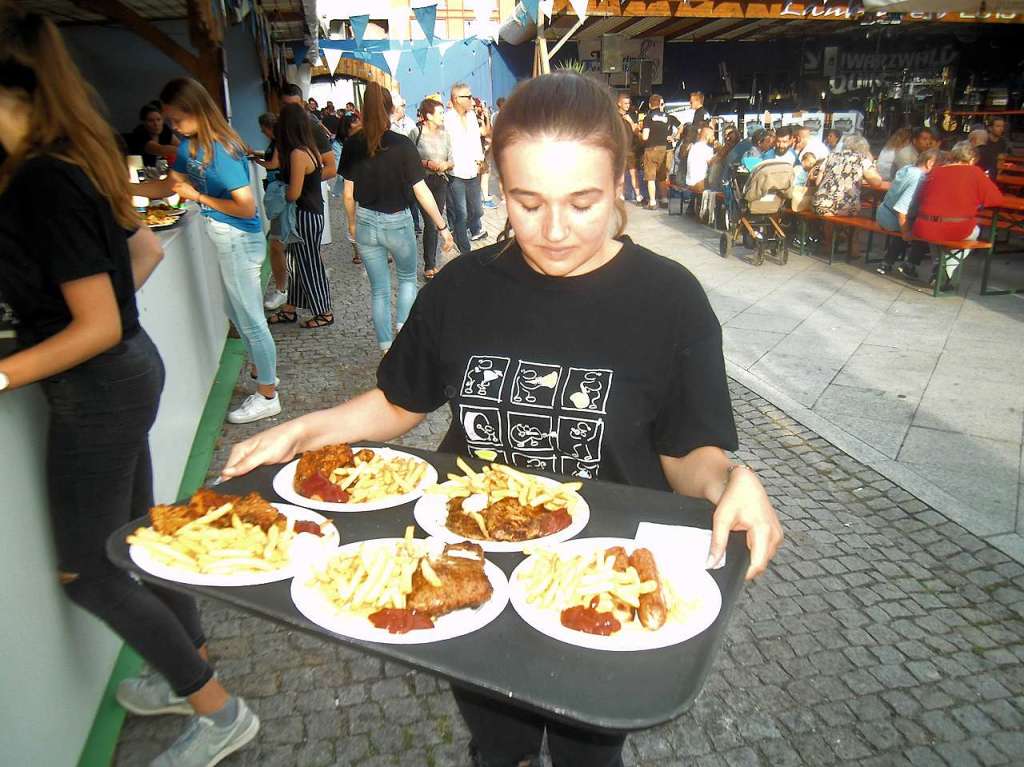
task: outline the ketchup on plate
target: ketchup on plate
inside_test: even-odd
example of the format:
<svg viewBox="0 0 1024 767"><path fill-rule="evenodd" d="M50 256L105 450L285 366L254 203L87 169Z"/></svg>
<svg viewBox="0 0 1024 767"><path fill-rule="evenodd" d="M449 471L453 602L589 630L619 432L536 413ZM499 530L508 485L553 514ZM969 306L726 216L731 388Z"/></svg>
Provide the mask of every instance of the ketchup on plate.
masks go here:
<svg viewBox="0 0 1024 767"><path fill-rule="evenodd" d="M434 628L434 624L429 616L409 609L393 608L385 608L367 616L376 628L384 629L393 634L403 634L413 630Z"/></svg>

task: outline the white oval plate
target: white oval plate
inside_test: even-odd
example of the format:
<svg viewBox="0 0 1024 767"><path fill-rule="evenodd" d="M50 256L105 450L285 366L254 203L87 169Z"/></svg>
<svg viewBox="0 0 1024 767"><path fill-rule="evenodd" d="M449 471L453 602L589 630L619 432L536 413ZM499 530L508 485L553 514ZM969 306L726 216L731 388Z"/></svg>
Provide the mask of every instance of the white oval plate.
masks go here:
<svg viewBox="0 0 1024 767"><path fill-rule="evenodd" d="M365 615L341 612L318 590L307 585L310 576L308 567L296 574L291 587L292 600L297 609L310 621L337 634L355 639L390 644L420 644L446 640L465 635L482 628L500 615L509 601L509 583L503 571L491 562L485 560L485 573L494 589L491 598L480 607L462 609L437 618L433 629L414 630L403 634L394 634L374 626ZM384 538L349 544L333 552L329 556L356 550L363 545L393 546L405 539Z"/></svg>
<svg viewBox="0 0 1024 767"><path fill-rule="evenodd" d="M716 582L706 571L695 566L677 563L664 565L665 556L658 556L659 577L671 584L679 598L685 601L695 600L697 604L680 619L672 618L658 631L625 629L610 636L599 636L566 628L560 621L560 610L541 609L527 602L519 576L532 564L532 556L526 559L515 568L510 579L510 600L515 610L526 623L547 636L566 643L586 648L611 651L635 651L656 649L678 644L699 634L712 624L721 610L721 593ZM586 554L616 546L623 546L629 554L637 547L635 540L620 538L585 538L562 543L549 548L567 555Z"/></svg>
<svg viewBox="0 0 1024 767"><path fill-rule="evenodd" d="M440 539L448 543L456 543L467 540L480 545L486 552L499 553L521 552L527 547L561 542L571 539L583 531L589 521L590 515L589 505L583 497L577 493L573 493L576 497L575 509L572 515L572 523L562 530L550 535L521 542L504 542L462 537L446 527L448 497L440 494L426 493L417 502L414 508L414 518L421 528L429 535ZM533 479L554 486L560 483L545 477L530 475Z"/></svg>
<svg viewBox="0 0 1024 767"><path fill-rule="evenodd" d="M375 501L362 503L339 503L314 500L301 495L294 488L294 478L298 463L298 458L285 466L274 476L273 487L278 495L291 503L319 511L340 512L357 512L379 510L395 507L414 500L421 496L426 488L437 483L438 475L436 469L424 459L408 453L384 447L352 446L353 454L364 447L389 458L409 458L427 464L427 470L420 484L415 490L402 495L385 497Z"/></svg>
<svg viewBox="0 0 1024 767"><path fill-rule="evenodd" d="M319 552L334 550L340 545L340 538L337 528L331 523L321 539L309 534L299 534L292 545L292 557L289 565L278 570L248 574L226 575L203 574L171 567L153 558L145 548L135 544L129 547L129 555L136 565L150 574L168 580L192 585L211 586L248 586L265 584L290 578L309 561L320 556ZM315 512L286 504L272 503L285 516L300 521L330 522L325 517Z"/></svg>

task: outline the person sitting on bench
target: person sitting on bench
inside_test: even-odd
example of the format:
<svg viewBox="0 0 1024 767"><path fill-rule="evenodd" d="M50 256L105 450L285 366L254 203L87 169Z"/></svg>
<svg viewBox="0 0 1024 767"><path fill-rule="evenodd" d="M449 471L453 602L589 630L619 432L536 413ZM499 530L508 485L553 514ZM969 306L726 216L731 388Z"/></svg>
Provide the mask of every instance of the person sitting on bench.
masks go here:
<svg viewBox="0 0 1024 767"><path fill-rule="evenodd" d="M977 150L967 141L960 141L950 152L949 162L933 169L920 189L918 212L911 231L915 237L934 242L968 241L976 239L981 231L975 221L980 207L997 207L1003 203L1003 194L977 164ZM948 277L952 278L954 272L967 254L963 250L955 252L949 262ZM932 282L936 279L938 264L932 270Z"/></svg>
<svg viewBox="0 0 1024 767"><path fill-rule="evenodd" d="M921 183L936 164L940 153L938 149L932 148L919 154L917 161L914 165L905 166L897 172L890 188L876 211L876 222L884 229L909 235L911 229L917 194ZM887 237L885 262L876 269L879 274L887 274L893 271L895 263L903 260L906 249L906 241L901 237ZM913 270L913 265L901 263L897 270L903 273L904 267Z"/></svg>

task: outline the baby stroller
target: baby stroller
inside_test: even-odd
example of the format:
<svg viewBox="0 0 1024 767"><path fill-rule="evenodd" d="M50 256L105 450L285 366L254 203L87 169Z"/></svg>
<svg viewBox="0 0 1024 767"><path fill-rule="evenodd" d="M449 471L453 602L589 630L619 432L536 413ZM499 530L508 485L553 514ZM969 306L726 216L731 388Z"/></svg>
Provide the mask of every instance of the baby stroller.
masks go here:
<svg viewBox="0 0 1024 767"><path fill-rule="evenodd" d="M784 158L739 165L731 177L726 197L729 202L726 206L725 231L720 238L720 254L724 259L732 255L735 242L741 239L745 246L755 252L750 261L756 266L762 265L767 258L781 265L788 262L786 237L779 220L782 209L791 192L794 176L794 166Z"/></svg>

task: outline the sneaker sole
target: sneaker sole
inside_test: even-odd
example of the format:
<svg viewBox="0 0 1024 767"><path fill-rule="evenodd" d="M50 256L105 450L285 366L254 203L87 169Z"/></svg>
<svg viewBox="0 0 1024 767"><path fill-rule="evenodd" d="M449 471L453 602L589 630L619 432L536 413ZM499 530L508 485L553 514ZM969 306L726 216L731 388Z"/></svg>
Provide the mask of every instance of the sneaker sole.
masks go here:
<svg viewBox="0 0 1024 767"><path fill-rule="evenodd" d="M251 723L241 735L239 740L228 745L214 756L211 761L207 763L206 767L213 767L230 755L243 748L251 742L255 738L259 731L260 727L260 722L258 717L250 712L252 719Z"/></svg>
<svg viewBox="0 0 1024 767"><path fill-rule="evenodd" d="M129 713L139 716L155 716L159 715L172 714L189 716L194 715L195 712L187 702L176 704L169 704L161 708L155 709L144 709L122 700L120 697L115 696L118 704Z"/></svg>
<svg viewBox="0 0 1024 767"><path fill-rule="evenodd" d="M251 417L243 417L233 418L231 413L227 417L227 422L237 425L251 423L260 420L278 415L282 412L280 404L275 410Z"/></svg>

